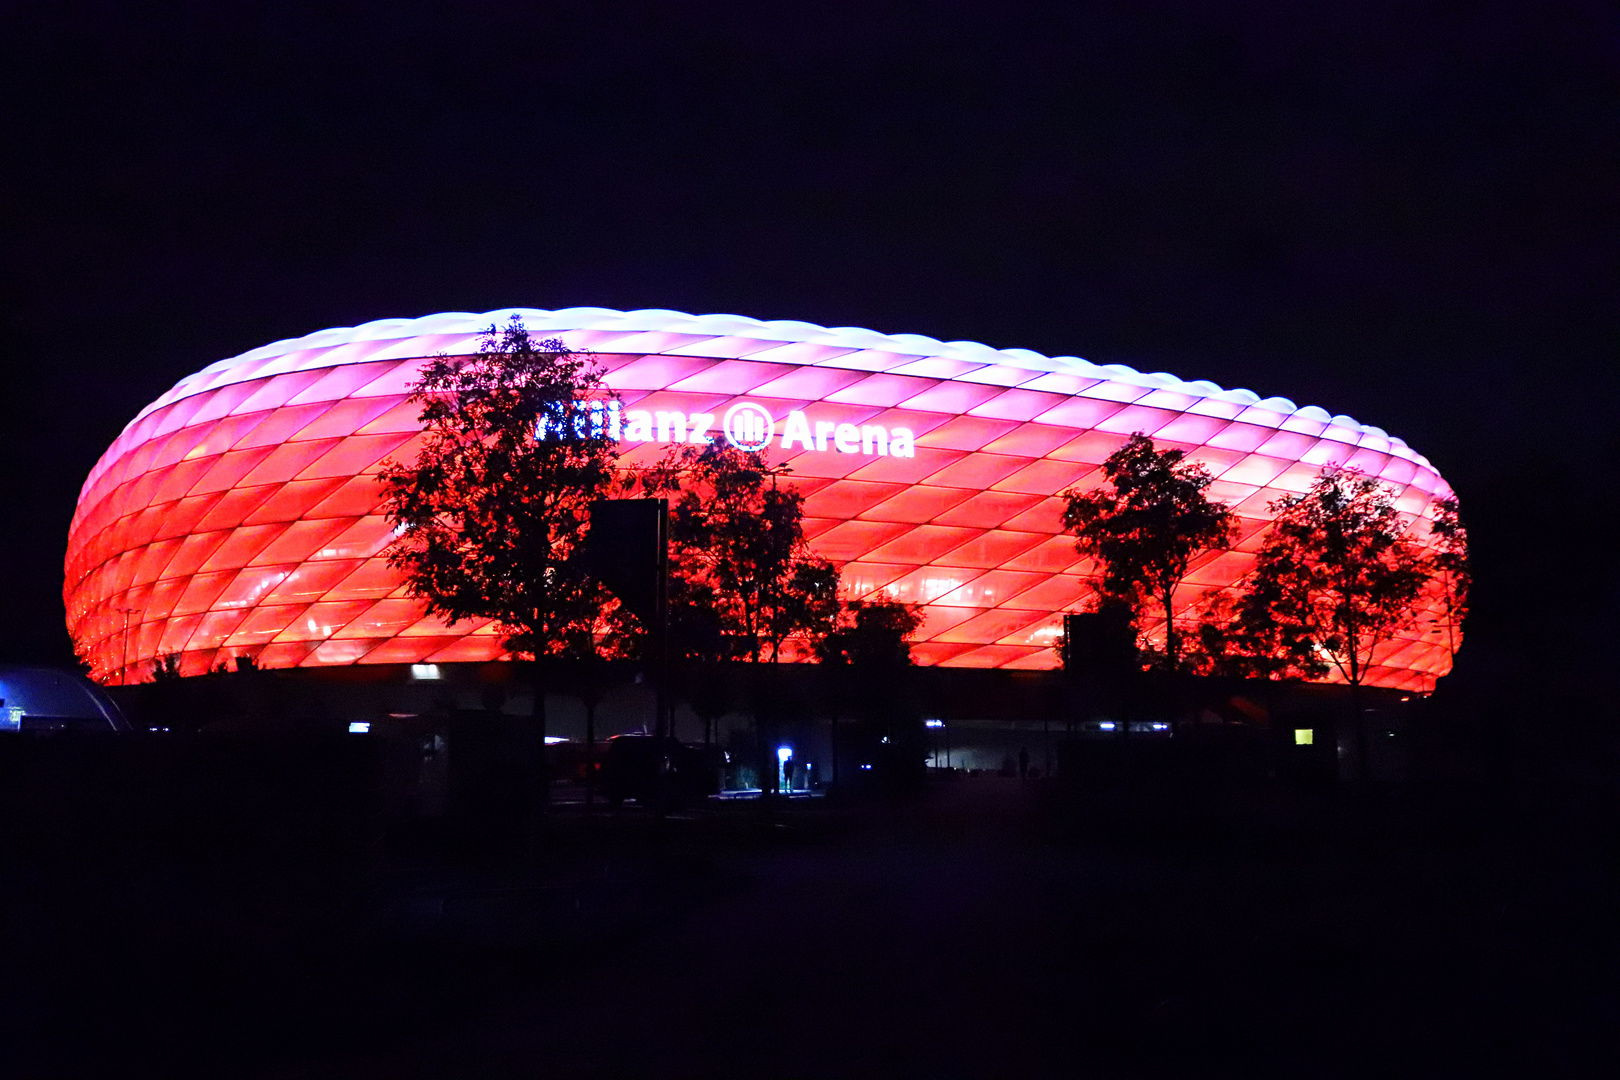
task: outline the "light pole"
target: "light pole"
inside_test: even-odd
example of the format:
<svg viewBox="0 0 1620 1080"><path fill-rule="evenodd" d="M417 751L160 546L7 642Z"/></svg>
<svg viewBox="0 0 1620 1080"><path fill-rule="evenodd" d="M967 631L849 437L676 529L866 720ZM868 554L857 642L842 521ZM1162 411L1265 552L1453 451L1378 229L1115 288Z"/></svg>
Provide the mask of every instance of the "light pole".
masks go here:
<svg viewBox="0 0 1620 1080"><path fill-rule="evenodd" d="M128 686L128 649L129 627L129 616L138 609L131 607L121 607L117 609L123 616L122 649L119 686Z"/></svg>

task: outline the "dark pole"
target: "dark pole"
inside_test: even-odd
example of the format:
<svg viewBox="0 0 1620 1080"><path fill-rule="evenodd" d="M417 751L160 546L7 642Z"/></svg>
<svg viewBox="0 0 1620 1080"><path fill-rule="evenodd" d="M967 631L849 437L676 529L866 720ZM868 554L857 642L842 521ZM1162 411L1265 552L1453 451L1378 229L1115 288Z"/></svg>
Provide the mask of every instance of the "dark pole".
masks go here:
<svg viewBox="0 0 1620 1080"><path fill-rule="evenodd" d="M128 686L128 650L129 616L135 609L128 607L122 607L118 609L123 617L122 653L120 677L120 686Z"/></svg>
<svg viewBox="0 0 1620 1080"><path fill-rule="evenodd" d="M594 751L595 735L595 700L594 695L586 703L585 794L585 815L590 818L593 808L594 777L595 757Z"/></svg>
<svg viewBox="0 0 1620 1080"><path fill-rule="evenodd" d="M660 740L670 735L672 726L668 721L669 695L669 637L668 588L669 558L668 499L657 499L656 559L657 577L655 588L655 612L654 621L656 637L654 656L656 668L655 731Z"/></svg>

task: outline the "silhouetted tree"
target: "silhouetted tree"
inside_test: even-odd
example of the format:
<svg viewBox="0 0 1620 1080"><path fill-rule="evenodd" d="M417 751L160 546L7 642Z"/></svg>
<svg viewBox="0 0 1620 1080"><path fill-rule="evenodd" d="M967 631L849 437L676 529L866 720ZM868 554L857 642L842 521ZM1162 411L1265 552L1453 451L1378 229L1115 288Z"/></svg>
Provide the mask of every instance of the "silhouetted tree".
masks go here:
<svg viewBox="0 0 1620 1080"><path fill-rule="evenodd" d="M1272 614L1281 582L1275 578L1248 581L1248 591L1238 596L1226 589L1207 592L1187 659L1189 668L1195 673L1240 678L1281 679L1320 679L1329 673L1331 666L1296 624L1277 621Z"/></svg>
<svg viewBox="0 0 1620 1080"><path fill-rule="evenodd" d="M1393 491L1375 479L1350 468L1330 466L1322 471L1305 494L1287 496L1271 505L1275 515L1240 604L1240 622L1270 634L1285 657L1300 658L1308 651L1336 671L1351 685L1361 775L1366 778L1369 757L1359 693L1380 647L1416 621L1418 602L1435 569L1431 561L1407 534L1409 523L1396 510Z"/></svg>
<svg viewBox="0 0 1620 1080"><path fill-rule="evenodd" d="M1103 462L1106 485L1087 491L1065 491L1064 523L1076 536L1076 550L1095 560L1098 568L1097 590L1100 600L1125 602L1138 612L1149 600L1162 608L1165 620L1164 663L1173 671L1180 665L1181 639L1175 624L1175 595L1198 554L1231 546L1236 532L1236 517L1227 506L1210 498L1206 492L1213 479L1203 465L1187 462L1181 449L1157 450L1150 438L1138 432Z"/></svg>
<svg viewBox="0 0 1620 1080"><path fill-rule="evenodd" d="M778 481L778 471L771 468L762 453L717 443L708 446L679 446L639 481L652 494L670 497L671 629L686 636L676 644L677 654L696 659L779 660L785 641L796 636L813 640L831 629L838 612L836 567L811 555L803 536L803 495Z"/></svg>
<svg viewBox="0 0 1620 1080"><path fill-rule="evenodd" d="M1434 544L1433 563L1435 584L1441 605L1441 612L1437 619L1449 652L1454 656L1461 642L1461 627L1467 616L1471 583L1467 531L1461 521L1459 502L1453 495L1435 501L1435 516L1430 528Z"/></svg>
<svg viewBox="0 0 1620 1080"><path fill-rule="evenodd" d="M546 720L540 660L591 651L610 594L582 574L570 558L588 528L590 502L606 493L616 477L617 445L607 425L602 372L589 357L574 353L558 340L534 340L516 315L504 328L488 327L477 356L439 357L426 364L409 398L421 406L422 442L413 462L386 462L380 476L385 494L385 512L397 536L386 552L390 564L404 573L409 593L449 623L483 617L494 621L508 650L533 661L536 757L543 761Z"/></svg>
<svg viewBox="0 0 1620 1080"><path fill-rule="evenodd" d="M903 689L901 672L913 664L909 641L924 620L919 607L890 600L856 601L844 603L837 625L813 645L816 657L824 667L831 698L832 779L839 780L839 717L846 708L868 722L881 718L885 719L891 739L897 734L893 724L899 712L897 699Z"/></svg>
<svg viewBox="0 0 1620 1080"><path fill-rule="evenodd" d="M753 664L780 660L785 642L796 637L813 642L831 629L838 611L836 568L812 556L802 534L803 495L782 483L763 453L720 443L678 446L639 480L649 493L670 498L671 627L695 634L675 647L678 655L695 659L744 659ZM767 681L754 676L750 681L751 708L758 736L756 766L765 792L773 791L773 740L765 736L785 706Z"/></svg>
<svg viewBox="0 0 1620 1080"><path fill-rule="evenodd" d="M814 653L821 663L854 665L866 668L891 668L907 666L912 663L909 640L922 623L923 617L918 606L892 601L851 601L844 604L839 624L814 645Z"/></svg>

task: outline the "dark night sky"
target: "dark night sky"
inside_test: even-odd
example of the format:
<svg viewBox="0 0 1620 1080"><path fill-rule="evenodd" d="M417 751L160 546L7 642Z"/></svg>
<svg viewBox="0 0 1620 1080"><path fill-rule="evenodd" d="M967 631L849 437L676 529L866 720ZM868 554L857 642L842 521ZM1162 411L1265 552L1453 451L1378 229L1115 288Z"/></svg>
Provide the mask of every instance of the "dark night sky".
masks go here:
<svg viewBox="0 0 1620 1080"><path fill-rule="evenodd" d="M5 387L0 402L0 659L67 659L59 571L74 499L88 468L136 411L190 371L271 340L378 318L514 305L648 307L798 319L1073 354L1278 394L1384 427L1429 457L1461 493L1481 573L1472 645L1477 665L1559 679L1613 656L1617 583L1610 544L1620 444L1616 436L1616 11L1600 2L1303 5L1162 3L819 3L791 12L749 3L335 5L7 3L0 15L0 223Z"/></svg>

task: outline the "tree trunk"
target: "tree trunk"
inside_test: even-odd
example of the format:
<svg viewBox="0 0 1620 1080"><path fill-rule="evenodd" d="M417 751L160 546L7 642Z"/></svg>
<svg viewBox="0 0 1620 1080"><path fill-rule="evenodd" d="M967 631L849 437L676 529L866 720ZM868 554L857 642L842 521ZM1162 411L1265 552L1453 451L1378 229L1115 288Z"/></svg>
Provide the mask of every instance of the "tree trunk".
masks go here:
<svg viewBox="0 0 1620 1080"><path fill-rule="evenodd" d="M1366 786L1371 779L1370 747L1365 724L1361 693L1361 684L1359 678L1351 684L1351 697L1354 716L1354 731L1357 747L1358 769L1358 782Z"/></svg>
<svg viewBox="0 0 1620 1080"><path fill-rule="evenodd" d="M1166 615L1166 669L1172 674L1176 672L1180 645L1179 636L1174 626L1173 619L1173 587L1164 593L1164 603Z"/></svg>

